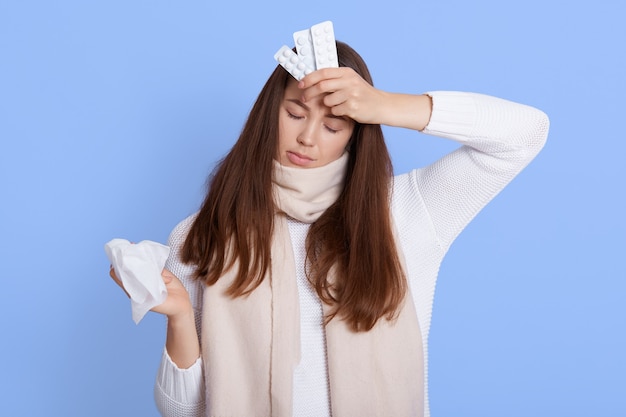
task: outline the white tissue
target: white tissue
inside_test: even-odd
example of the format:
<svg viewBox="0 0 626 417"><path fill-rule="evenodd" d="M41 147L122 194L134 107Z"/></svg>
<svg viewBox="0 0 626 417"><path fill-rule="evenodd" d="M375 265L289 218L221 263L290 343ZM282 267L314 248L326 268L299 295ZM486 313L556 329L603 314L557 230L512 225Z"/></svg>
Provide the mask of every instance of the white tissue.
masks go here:
<svg viewBox="0 0 626 417"><path fill-rule="evenodd" d="M124 239L114 239L105 244L105 252L122 283L124 288L131 298L132 318L137 325L147 312L152 308L164 302L167 296L167 290L163 281L161 274L170 251L169 247L156 242L146 240L133 244Z"/></svg>

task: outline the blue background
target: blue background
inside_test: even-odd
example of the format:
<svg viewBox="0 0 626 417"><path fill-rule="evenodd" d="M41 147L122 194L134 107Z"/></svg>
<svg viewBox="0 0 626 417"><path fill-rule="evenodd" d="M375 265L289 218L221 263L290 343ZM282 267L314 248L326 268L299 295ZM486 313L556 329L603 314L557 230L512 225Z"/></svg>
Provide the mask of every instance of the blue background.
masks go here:
<svg viewBox="0 0 626 417"><path fill-rule="evenodd" d="M276 64L271 57L282 44L292 44L291 33L327 19L334 20L337 38L353 45L368 62L379 89L417 93L439 89L483 92L536 106L551 116L551 132L545 149L531 165L479 215L454 244L442 267L435 302L430 345L430 397L433 416L626 416L626 292L624 194L626 140L623 134L625 84L624 11L620 1L389 0L378 2L320 0L299 5L291 1L240 2L138 0L78 1L0 0L0 251L3 281L0 308L0 410L6 416L157 416L151 389L164 342L164 319L151 313L137 327L131 320L129 301L109 277L103 244L114 237L164 242L174 224L196 210L203 196L206 176L235 139L260 88ZM413 131L385 129L397 172L427 164L457 146Z"/></svg>

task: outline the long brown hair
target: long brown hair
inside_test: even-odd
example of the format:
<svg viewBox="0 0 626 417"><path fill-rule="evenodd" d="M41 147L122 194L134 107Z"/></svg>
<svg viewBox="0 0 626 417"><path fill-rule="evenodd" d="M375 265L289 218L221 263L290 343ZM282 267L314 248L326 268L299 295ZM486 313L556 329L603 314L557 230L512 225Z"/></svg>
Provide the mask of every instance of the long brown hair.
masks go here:
<svg viewBox="0 0 626 417"><path fill-rule="evenodd" d="M390 189L393 172L391 161L380 125L356 124L349 145L349 159L345 187L338 199L310 228L306 243L308 265L307 276L322 300L334 307L327 320L339 315L356 331L369 331L381 317L392 319L398 311L407 290L407 285L398 256L393 234L389 209ZM207 195L186 239L182 252L182 261L196 265L195 277L208 285L214 284L227 269L238 263L236 278L229 289L229 296L243 296L258 287L270 267L271 256L270 249L275 208L272 190L272 169L278 142L278 117L286 86L290 76L283 68L277 67L266 82L250 113L237 142L213 172ZM365 61L346 43L337 42L339 65L352 68L369 83L373 84ZM336 278L332 284L327 278L332 267Z"/></svg>

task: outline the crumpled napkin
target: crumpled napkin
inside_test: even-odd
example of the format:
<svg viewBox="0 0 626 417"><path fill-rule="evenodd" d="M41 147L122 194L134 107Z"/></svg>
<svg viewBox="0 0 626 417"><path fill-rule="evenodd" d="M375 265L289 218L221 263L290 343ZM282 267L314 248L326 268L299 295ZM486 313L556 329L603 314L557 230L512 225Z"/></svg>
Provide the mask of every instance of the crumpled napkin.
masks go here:
<svg viewBox="0 0 626 417"><path fill-rule="evenodd" d="M105 251L117 275L121 280L124 288L131 298L132 318L137 325L150 309L164 302L167 296L167 291L161 275L170 251L169 247L156 242L146 240L133 244L124 239L114 239L105 244Z"/></svg>

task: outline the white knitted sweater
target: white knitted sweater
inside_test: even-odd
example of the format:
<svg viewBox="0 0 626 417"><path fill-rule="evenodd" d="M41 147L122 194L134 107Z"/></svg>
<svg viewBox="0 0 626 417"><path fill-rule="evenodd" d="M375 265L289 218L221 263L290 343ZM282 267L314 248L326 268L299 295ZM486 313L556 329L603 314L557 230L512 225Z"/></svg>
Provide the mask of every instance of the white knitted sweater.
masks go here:
<svg viewBox="0 0 626 417"><path fill-rule="evenodd" d="M410 287L423 337L426 379L427 375L428 341L435 285L441 261L453 241L474 216L525 167L543 147L548 133L549 121L544 113L531 107L480 94L453 92L429 92L433 100L433 109L430 121L423 133L452 139L464 145L429 166L395 177L391 202L392 212L406 260ZM310 289L303 274L304 244L308 226L291 220L289 226L294 249L301 310L302 361L294 376L294 416L324 417L330 415L324 332L319 301ZM188 369L178 369L164 350L155 385L155 398L158 409L165 417L204 416L205 404L202 358ZM202 305L202 286L192 279L193 268L180 262L178 254L193 219L192 215L180 223L172 232L169 241L172 251L166 267L178 277L188 289L196 315L196 323L199 330ZM426 383L424 415L429 415Z"/></svg>

